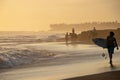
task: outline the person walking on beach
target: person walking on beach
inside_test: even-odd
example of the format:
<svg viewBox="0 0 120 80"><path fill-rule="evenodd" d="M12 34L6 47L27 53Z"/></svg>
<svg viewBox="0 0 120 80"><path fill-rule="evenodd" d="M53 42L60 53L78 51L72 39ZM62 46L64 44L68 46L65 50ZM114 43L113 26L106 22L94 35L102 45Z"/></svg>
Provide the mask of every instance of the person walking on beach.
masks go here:
<svg viewBox="0 0 120 80"><path fill-rule="evenodd" d="M69 39L68 31L65 36L66 43L68 43L68 39Z"/></svg>
<svg viewBox="0 0 120 80"><path fill-rule="evenodd" d="M107 36L107 47L109 55L110 63L112 66L112 59L114 52L114 48L117 47L117 51L119 49L118 46L116 39L114 36L115 35L114 32L110 32L109 36Z"/></svg>

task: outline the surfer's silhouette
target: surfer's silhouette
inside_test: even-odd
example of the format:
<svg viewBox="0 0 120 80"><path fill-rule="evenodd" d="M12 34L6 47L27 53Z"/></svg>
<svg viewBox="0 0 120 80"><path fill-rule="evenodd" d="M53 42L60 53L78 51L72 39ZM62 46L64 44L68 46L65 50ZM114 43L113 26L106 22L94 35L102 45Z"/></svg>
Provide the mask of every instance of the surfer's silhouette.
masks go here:
<svg viewBox="0 0 120 80"><path fill-rule="evenodd" d="M115 35L114 32L110 32L109 36L107 36L107 47L109 55L110 63L112 66L112 59L114 52L114 48L117 47L117 51L119 49L118 46L116 39L114 36Z"/></svg>

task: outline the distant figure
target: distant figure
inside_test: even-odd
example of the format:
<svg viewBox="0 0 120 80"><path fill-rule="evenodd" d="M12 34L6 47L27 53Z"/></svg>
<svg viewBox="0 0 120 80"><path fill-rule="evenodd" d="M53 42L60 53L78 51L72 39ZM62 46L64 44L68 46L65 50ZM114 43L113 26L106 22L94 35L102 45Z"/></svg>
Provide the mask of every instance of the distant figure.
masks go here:
<svg viewBox="0 0 120 80"><path fill-rule="evenodd" d="M95 27L94 26L92 33L92 38L96 38L97 36L97 31Z"/></svg>
<svg viewBox="0 0 120 80"><path fill-rule="evenodd" d="M112 56L114 53L114 48L117 47L117 51L119 49L118 46L116 39L114 36L115 35L114 32L110 32L109 36L107 38L107 47L109 55L110 61L111 66L112 64Z"/></svg>
<svg viewBox="0 0 120 80"><path fill-rule="evenodd" d="M68 31L65 36L66 43L68 43L69 36Z"/></svg>
<svg viewBox="0 0 120 80"><path fill-rule="evenodd" d="M71 42L76 42L77 38L77 34L75 33L75 29L73 27L72 32L71 34L70 32L70 38Z"/></svg>

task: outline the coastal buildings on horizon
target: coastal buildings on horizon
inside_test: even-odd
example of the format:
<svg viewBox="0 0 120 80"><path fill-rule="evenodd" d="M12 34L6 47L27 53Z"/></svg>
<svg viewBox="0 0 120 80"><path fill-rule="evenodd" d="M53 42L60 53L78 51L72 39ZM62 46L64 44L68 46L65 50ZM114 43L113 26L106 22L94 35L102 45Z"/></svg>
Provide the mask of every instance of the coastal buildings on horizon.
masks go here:
<svg viewBox="0 0 120 80"><path fill-rule="evenodd" d="M82 31L80 32L90 30L94 27L96 27L97 30L112 29L115 29L120 28L120 22L116 21L112 21L114 22L90 22L75 24L69 24L65 23L51 24L50 26L50 30L48 31L54 31L52 32L56 31L60 32L69 31L67 32L71 31L72 28L75 28L77 33L79 30L79 32Z"/></svg>

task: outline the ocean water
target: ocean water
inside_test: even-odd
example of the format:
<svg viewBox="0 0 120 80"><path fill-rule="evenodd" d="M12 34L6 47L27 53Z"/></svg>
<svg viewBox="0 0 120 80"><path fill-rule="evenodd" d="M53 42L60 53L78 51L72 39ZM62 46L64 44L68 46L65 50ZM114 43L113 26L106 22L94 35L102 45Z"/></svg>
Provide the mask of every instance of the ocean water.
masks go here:
<svg viewBox="0 0 120 80"><path fill-rule="evenodd" d="M11 34L7 34L5 35L0 35L0 68L12 68L17 66L28 65L32 65L36 64L41 65L46 65L67 64L73 62L78 62L82 63L92 61L105 60L104 56L103 58L102 55L103 53L106 54L106 58L108 59L107 50L102 48L95 45L83 44L67 44L64 42L55 42L55 40L59 37L64 36L60 34L54 35L56 34L52 35L48 34L47 35L31 34L15 34L17 35ZM115 57L118 58L120 57L120 51L115 50ZM52 42L47 42L50 41ZM56 36L58 37L55 37ZM39 40L41 41L38 41Z"/></svg>
<svg viewBox="0 0 120 80"><path fill-rule="evenodd" d="M102 48L95 45L81 44L65 44L65 42L43 42L41 43L33 43L25 44L9 43L1 43L0 52L0 68L8 68L18 66L24 65L37 64L46 64L51 62L52 65L59 63L57 64L67 63L75 61L84 62L89 62L91 60L98 60L103 59L104 61L104 57L102 57L102 53L105 53L107 56L107 50ZM118 57L120 56L119 51L115 51L115 56ZM50 65L49 63L48 65Z"/></svg>

